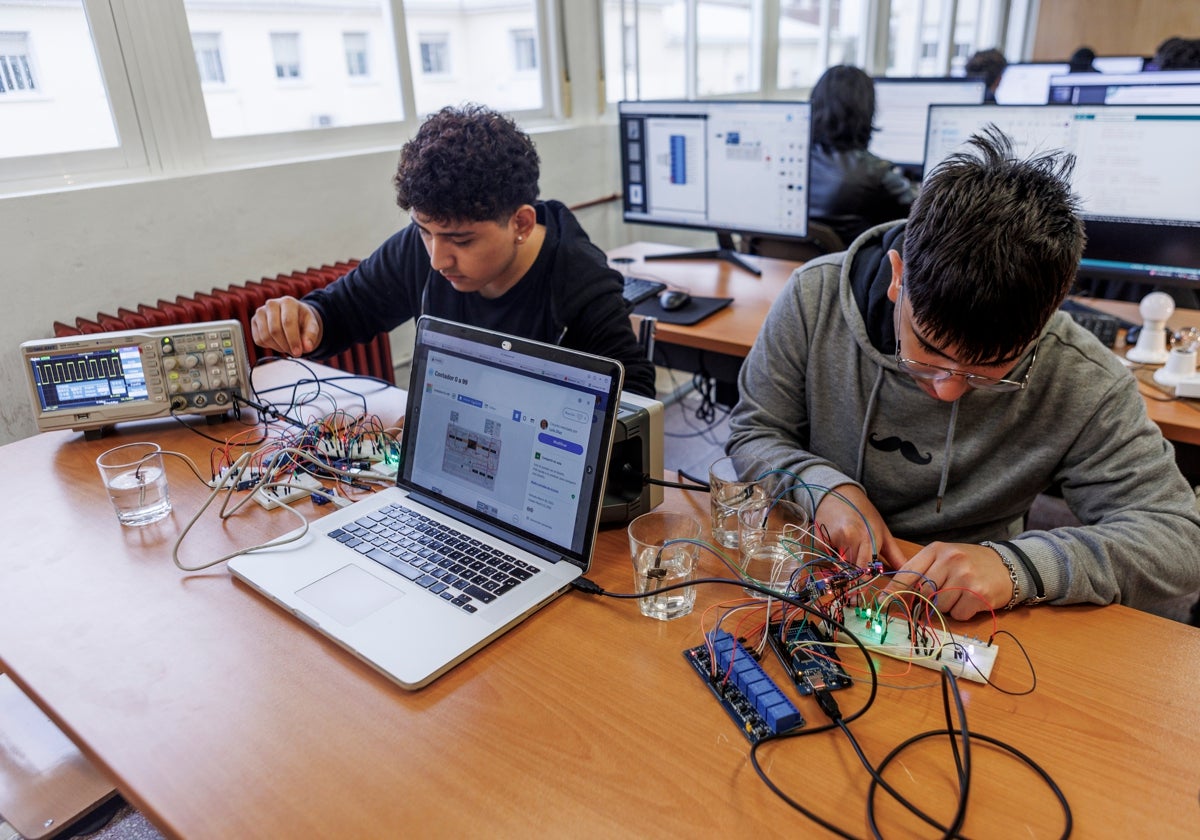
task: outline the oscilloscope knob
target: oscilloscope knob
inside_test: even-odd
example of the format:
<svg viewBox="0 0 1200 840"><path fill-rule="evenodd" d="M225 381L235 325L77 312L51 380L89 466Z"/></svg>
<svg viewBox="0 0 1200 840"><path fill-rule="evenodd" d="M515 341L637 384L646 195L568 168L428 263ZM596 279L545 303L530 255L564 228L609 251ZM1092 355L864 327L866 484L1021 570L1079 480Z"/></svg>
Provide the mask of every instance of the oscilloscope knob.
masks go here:
<svg viewBox="0 0 1200 840"><path fill-rule="evenodd" d="M165 370L169 371L174 370L177 366L177 359L173 356L164 357L162 364Z"/></svg>
<svg viewBox="0 0 1200 840"><path fill-rule="evenodd" d="M188 369L195 368L199 362L199 358L192 354L188 354L182 357L181 362L183 368Z"/></svg>
<svg viewBox="0 0 1200 840"><path fill-rule="evenodd" d="M190 380L185 385L186 389L190 391L198 391L202 388L202 383L197 380Z"/></svg>
<svg viewBox="0 0 1200 840"><path fill-rule="evenodd" d="M209 351L204 354L204 359L207 366L212 367L216 366L221 359L222 358L220 353L213 351Z"/></svg>

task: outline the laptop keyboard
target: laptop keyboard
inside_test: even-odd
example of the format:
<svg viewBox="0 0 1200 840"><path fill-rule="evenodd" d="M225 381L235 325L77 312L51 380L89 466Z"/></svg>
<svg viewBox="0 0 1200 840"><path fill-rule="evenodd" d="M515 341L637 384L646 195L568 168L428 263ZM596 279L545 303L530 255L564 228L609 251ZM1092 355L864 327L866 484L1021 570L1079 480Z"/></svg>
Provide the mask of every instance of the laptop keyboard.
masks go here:
<svg viewBox="0 0 1200 840"><path fill-rule="evenodd" d="M634 276L624 276L623 298L631 304L636 304L656 295L667 288L666 284L662 282Z"/></svg>
<svg viewBox="0 0 1200 840"><path fill-rule="evenodd" d="M477 612L478 604L489 604L540 572L536 567L439 522L400 505L393 504L331 531L327 535L405 577L451 604L469 613Z"/></svg>

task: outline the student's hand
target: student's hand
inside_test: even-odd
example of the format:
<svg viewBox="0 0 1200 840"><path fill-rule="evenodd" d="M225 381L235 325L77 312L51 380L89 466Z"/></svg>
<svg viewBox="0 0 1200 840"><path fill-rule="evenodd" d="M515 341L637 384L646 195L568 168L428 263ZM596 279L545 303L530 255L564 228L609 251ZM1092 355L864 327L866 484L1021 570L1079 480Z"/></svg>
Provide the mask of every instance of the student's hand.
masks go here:
<svg viewBox="0 0 1200 840"><path fill-rule="evenodd" d="M287 296L269 300L256 311L251 322L251 330L253 342L261 347L296 357L302 356L314 350L320 343L323 332L323 324L315 309L293 297Z"/></svg>
<svg viewBox="0 0 1200 840"><path fill-rule="evenodd" d="M996 551L982 545L934 542L923 548L904 564L894 576L888 591L907 589L918 591L927 596L938 589L935 605L940 612L958 620L966 620L982 610L1003 608L1011 599L1013 592L1012 578Z"/></svg>
<svg viewBox="0 0 1200 840"><path fill-rule="evenodd" d="M815 522L827 535L830 546L834 551L844 551L846 560L860 567L867 567L872 561L872 535L880 559L889 568L898 568L906 562L906 555L885 524L881 515L862 490L855 485L847 484L834 488L838 495L828 492L816 509Z"/></svg>

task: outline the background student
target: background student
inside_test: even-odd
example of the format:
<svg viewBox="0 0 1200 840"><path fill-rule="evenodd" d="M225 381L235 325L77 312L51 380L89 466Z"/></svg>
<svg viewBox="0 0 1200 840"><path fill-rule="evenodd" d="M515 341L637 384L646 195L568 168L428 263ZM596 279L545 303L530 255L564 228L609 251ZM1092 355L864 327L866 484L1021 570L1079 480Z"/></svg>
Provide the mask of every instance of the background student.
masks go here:
<svg viewBox="0 0 1200 840"><path fill-rule="evenodd" d="M1007 67L1007 62L1003 54L1000 50L993 48L976 52L968 60L965 67L966 76L978 76L983 78L985 82L985 90L984 103L996 103L996 91L1001 81L1003 74Z"/></svg>
<svg viewBox="0 0 1200 840"><path fill-rule="evenodd" d="M906 217L918 188L893 165L868 151L875 112L875 93L872 79L861 69L846 64L828 68L814 87L811 98L812 119L811 129L809 218L833 227L846 246L862 232L878 223Z"/></svg>

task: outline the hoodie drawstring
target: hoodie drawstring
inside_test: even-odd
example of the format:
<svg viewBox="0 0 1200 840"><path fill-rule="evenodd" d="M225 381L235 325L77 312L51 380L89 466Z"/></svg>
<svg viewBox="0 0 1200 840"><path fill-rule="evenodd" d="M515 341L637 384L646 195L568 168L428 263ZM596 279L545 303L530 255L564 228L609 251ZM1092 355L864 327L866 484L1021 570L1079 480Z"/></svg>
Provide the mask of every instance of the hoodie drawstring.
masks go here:
<svg viewBox="0 0 1200 840"><path fill-rule="evenodd" d="M936 512L940 513L947 484L953 440L956 426L956 420L960 402L957 398L952 404L952 409L947 431L943 457L943 463L937 495Z"/></svg>
<svg viewBox="0 0 1200 840"><path fill-rule="evenodd" d="M869 434L869 427L877 402L878 395L882 385L884 373L884 369L881 364L877 369L877 375L872 387L863 421L858 449L857 465L854 480L861 483L863 474L866 446Z"/></svg>

